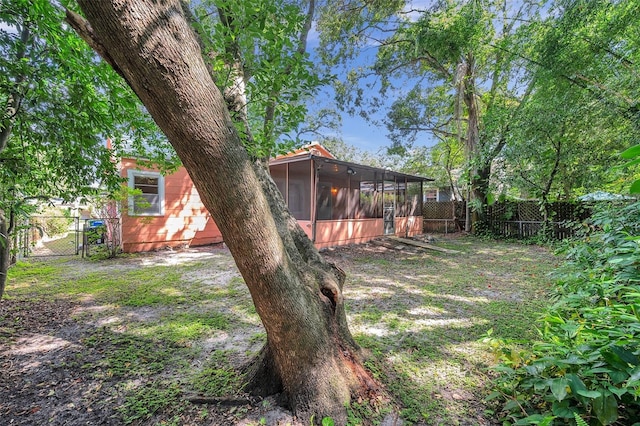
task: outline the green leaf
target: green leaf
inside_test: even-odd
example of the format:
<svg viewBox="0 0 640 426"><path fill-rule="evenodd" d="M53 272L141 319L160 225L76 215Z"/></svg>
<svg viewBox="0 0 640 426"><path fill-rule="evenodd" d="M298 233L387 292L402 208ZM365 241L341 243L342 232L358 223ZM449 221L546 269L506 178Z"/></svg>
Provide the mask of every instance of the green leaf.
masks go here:
<svg viewBox="0 0 640 426"><path fill-rule="evenodd" d="M588 391L585 385L582 381L577 375L573 374L567 374L566 377L568 379L570 388L572 393L578 398L578 400L585 404L589 401L581 395L580 392Z"/></svg>
<svg viewBox="0 0 640 426"><path fill-rule="evenodd" d="M621 360L629 364L636 366L640 364L640 358L631 351L623 347L619 346L612 346L611 349Z"/></svg>
<svg viewBox="0 0 640 426"><path fill-rule="evenodd" d="M630 167L634 166L638 164L640 164L640 158L637 158L633 160L624 164L625 167Z"/></svg>
<svg viewBox="0 0 640 426"><path fill-rule="evenodd" d="M608 391L612 392L614 394L619 398L623 395L629 391L625 388L617 388L613 386L609 386L608 389Z"/></svg>
<svg viewBox="0 0 640 426"><path fill-rule="evenodd" d="M618 384L624 382L629 376L628 372L618 370L614 370L609 373L609 375L613 383L614 384Z"/></svg>
<svg viewBox="0 0 640 426"><path fill-rule="evenodd" d="M640 179L638 179L633 182L630 188L630 193L633 194L640 193Z"/></svg>
<svg viewBox="0 0 640 426"><path fill-rule="evenodd" d="M532 425L546 426L550 425L554 418L554 416L545 415L539 414L534 414L518 420L513 426Z"/></svg>
<svg viewBox="0 0 640 426"><path fill-rule="evenodd" d="M637 157L640 156L640 144L633 146L628 149L624 151L620 154L622 158L628 159L632 159Z"/></svg>
<svg viewBox="0 0 640 426"><path fill-rule="evenodd" d="M603 357L608 363L610 366L615 368L616 370L625 371L629 368L629 365L638 365L638 357L631 352L622 347L616 346L611 346L611 347L603 349L601 353Z"/></svg>
<svg viewBox="0 0 640 426"><path fill-rule="evenodd" d="M572 409L569 405L569 399L564 401L560 402L555 401L552 405L552 413L557 417L567 419L574 418L575 409Z"/></svg>
<svg viewBox="0 0 640 426"><path fill-rule="evenodd" d="M603 390L602 394L603 395L593 400L592 404L593 410L597 417L600 422L604 425L608 425L614 423L618 418L618 408L617 401L614 395L607 391Z"/></svg>
<svg viewBox="0 0 640 426"><path fill-rule="evenodd" d="M502 393L497 391L493 391L495 392L492 392L483 399L486 401L490 401L499 397L502 396Z"/></svg>
<svg viewBox="0 0 640 426"><path fill-rule="evenodd" d="M558 324L564 324L565 322L561 317L555 316L548 316L544 318L544 321L551 323Z"/></svg>
<svg viewBox="0 0 640 426"><path fill-rule="evenodd" d="M519 402L514 399L510 399L504 406L504 410L511 412L518 411L519 411L521 406Z"/></svg>
<svg viewBox="0 0 640 426"><path fill-rule="evenodd" d="M576 426L588 426L588 424L577 414L579 413L574 413L574 419L576 422Z"/></svg>
<svg viewBox="0 0 640 426"><path fill-rule="evenodd" d="M562 401L567 395L568 380L565 378L557 378L552 380L550 387L551 391L553 395L557 401Z"/></svg>
<svg viewBox="0 0 640 426"><path fill-rule="evenodd" d="M328 417L324 417L322 420L322 426L334 426L335 424L334 420L332 418Z"/></svg>
<svg viewBox="0 0 640 426"><path fill-rule="evenodd" d="M640 366L636 367L630 372L630 375L628 379L629 382L639 381L640 379Z"/></svg>
<svg viewBox="0 0 640 426"><path fill-rule="evenodd" d="M602 393L599 391L582 390L578 390L577 393L578 394L586 397L592 399L598 398L602 396Z"/></svg>

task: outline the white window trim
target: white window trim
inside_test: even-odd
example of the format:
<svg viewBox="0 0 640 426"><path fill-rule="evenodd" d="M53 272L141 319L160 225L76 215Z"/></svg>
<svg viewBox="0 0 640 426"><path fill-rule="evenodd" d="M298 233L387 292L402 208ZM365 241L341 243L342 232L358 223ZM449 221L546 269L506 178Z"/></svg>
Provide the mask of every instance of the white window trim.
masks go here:
<svg viewBox="0 0 640 426"><path fill-rule="evenodd" d="M138 176L154 178L158 178L158 195L160 207L160 213L139 213L135 212L134 198L131 194L128 198L128 216L164 216L165 212L165 193L164 176L158 172L135 170L130 169L127 171L128 181L128 186L131 190L135 189L134 180L135 176Z"/></svg>

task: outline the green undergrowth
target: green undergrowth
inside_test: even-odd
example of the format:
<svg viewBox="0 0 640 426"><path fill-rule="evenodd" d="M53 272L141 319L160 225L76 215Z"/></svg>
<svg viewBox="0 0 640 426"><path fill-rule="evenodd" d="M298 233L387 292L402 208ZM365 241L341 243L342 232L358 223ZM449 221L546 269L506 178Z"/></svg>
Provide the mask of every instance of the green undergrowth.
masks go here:
<svg viewBox="0 0 640 426"><path fill-rule="evenodd" d="M495 369L499 374L489 398L499 403L499 414L505 424L524 425L576 425L640 425L640 202L626 207L617 206L602 209L595 214L582 239L566 246L563 251L567 259L555 275L556 281L549 306L539 323L540 335L534 343L515 342L490 336L485 340L492 344L501 363Z"/></svg>

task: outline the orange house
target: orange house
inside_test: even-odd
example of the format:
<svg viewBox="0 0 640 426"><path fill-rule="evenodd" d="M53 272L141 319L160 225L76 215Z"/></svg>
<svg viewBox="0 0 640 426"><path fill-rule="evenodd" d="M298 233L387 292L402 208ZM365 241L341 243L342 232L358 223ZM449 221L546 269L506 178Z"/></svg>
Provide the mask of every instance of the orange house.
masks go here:
<svg viewBox="0 0 640 426"><path fill-rule="evenodd" d="M290 154L275 158L270 163L271 175L284 197L291 212L318 248L365 242L384 235L410 236L422 233L422 215L423 183L432 179L336 160L331 153L319 144L313 144ZM127 178L129 187L141 191L142 195L130 198L128 207L122 215L122 239L124 252L146 251L172 246L195 246L222 242L222 236L203 204L186 170L182 167L175 173L166 176L152 169L139 168L134 159L122 159L122 176Z"/></svg>

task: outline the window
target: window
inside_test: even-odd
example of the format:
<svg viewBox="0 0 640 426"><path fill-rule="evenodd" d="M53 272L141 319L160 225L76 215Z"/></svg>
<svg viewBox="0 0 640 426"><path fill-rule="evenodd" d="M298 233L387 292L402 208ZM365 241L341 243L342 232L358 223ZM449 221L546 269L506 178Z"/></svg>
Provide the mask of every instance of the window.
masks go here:
<svg viewBox="0 0 640 426"><path fill-rule="evenodd" d="M164 213L164 178L160 173L156 172L128 170L128 185L131 190L135 190L135 194L129 196L129 215L150 216L162 216Z"/></svg>
<svg viewBox="0 0 640 426"><path fill-rule="evenodd" d="M288 164L288 184L287 201L289 209L294 217L299 220L310 220L311 214L311 203L310 199L311 189L311 166L309 162L304 161L302 162L296 162Z"/></svg>
<svg viewBox="0 0 640 426"><path fill-rule="evenodd" d="M330 183L325 182L321 182L318 184L317 205L317 220L332 220L333 202L333 196L332 191L333 189Z"/></svg>

